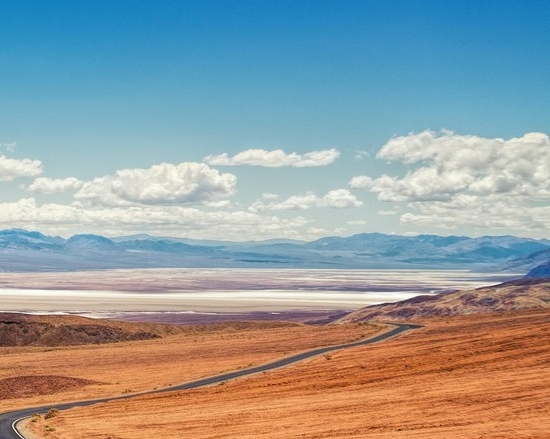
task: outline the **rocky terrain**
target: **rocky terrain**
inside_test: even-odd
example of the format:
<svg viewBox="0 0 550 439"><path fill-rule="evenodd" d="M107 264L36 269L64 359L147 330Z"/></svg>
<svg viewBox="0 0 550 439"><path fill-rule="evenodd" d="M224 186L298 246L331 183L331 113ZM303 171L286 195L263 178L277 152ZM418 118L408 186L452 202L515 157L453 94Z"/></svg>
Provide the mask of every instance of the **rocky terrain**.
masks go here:
<svg viewBox="0 0 550 439"><path fill-rule="evenodd" d="M396 303L375 305L363 308L342 318L340 322L389 321L399 321L476 314L498 311L512 311L532 309L543 309L550 308L550 279L526 279L512 281L497 285L470 290L460 291L429 296L423 295Z"/></svg>
<svg viewBox="0 0 550 439"><path fill-rule="evenodd" d="M208 324L204 321L199 325L190 325L184 326L135 322L125 322L94 319L76 316L58 315L33 315L18 313L0 313L0 346L44 346L51 347L114 343L128 341L147 340L160 338L170 335L222 331L256 329L297 325L298 323L271 321L260 322L248 321L235 321L228 324Z"/></svg>
<svg viewBox="0 0 550 439"><path fill-rule="evenodd" d="M0 313L0 346L62 346L109 343L133 340L141 340L159 338L164 330L161 326L145 325L132 325L123 323L103 321L74 316L42 316L14 313Z"/></svg>

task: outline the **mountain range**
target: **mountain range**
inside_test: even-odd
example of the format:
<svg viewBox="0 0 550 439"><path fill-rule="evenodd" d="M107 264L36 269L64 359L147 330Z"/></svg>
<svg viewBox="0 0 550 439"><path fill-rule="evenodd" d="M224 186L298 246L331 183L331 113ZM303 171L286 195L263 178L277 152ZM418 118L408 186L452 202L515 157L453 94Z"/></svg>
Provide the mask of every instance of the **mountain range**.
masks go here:
<svg viewBox="0 0 550 439"><path fill-rule="evenodd" d="M524 273L550 262L550 241L508 236L489 236L479 237L423 235L413 236L388 235L377 233L367 233L344 237L327 237L310 242L289 240L274 240L245 242L203 241L165 237L154 237L146 234L112 238L90 234L81 234L66 238L45 235L38 232L19 229L0 230L0 271L54 271L125 268L166 268L183 267L228 268L232 267L249 268L363 268L367 269L386 268L438 268L480 270L497 270Z"/></svg>

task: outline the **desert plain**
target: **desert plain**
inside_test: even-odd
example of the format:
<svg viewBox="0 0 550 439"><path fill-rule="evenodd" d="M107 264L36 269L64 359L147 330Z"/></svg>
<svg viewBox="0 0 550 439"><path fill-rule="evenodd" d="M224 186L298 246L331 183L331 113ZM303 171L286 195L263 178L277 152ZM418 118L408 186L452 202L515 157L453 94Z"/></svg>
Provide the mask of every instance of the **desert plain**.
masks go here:
<svg viewBox="0 0 550 439"><path fill-rule="evenodd" d="M97 321L97 325L111 325L135 333L156 333L155 338L111 343L58 346L29 345L0 348L0 411L108 396L124 395L130 398L61 411L47 420L43 415L29 418L20 427L28 439L148 439L154 437L179 438L435 438L550 438L550 282L471 291L444 303L455 315L414 318L410 321L424 326L376 344L335 351L283 368L197 389L145 395L134 394L264 363L315 347L369 338L391 328L386 322L341 320L321 325L310 325L299 322L255 321L166 326L143 323ZM486 306L488 293L502 302L537 307L493 312ZM83 324L78 316L46 316L41 319L66 319L62 325ZM415 300L402 306L418 306L422 301ZM482 306L472 313L472 304ZM467 308L468 315L458 315Z"/></svg>
<svg viewBox="0 0 550 439"><path fill-rule="evenodd" d="M27 420L25 429L28 438L149 438L153 437L234 438L327 438L331 437L372 438L547 438L550 430L550 349L550 311L536 310L436 319L424 322L425 327L380 344L355 348L317 357L289 367L200 389L144 396L64 411L52 419ZM146 390L264 362L309 347L367 336L385 329L380 325L336 325L313 327L298 324L280 325L248 323L241 325L226 324L194 333L169 335L161 339L89 346L50 348L2 348L2 371L4 378L16 369L21 377L35 375L79 378L93 382L63 391L57 390L54 377L51 390L45 387L42 395L4 394L0 407L5 411L13 408Z"/></svg>

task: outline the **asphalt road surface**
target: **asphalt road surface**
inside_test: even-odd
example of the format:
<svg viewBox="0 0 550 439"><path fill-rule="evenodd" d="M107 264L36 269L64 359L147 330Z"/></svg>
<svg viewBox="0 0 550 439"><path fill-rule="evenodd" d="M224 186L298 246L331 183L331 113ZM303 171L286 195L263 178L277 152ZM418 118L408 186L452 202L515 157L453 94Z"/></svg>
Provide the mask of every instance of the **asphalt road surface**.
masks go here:
<svg viewBox="0 0 550 439"><path fill-rule="evenodd" d="M29 408L0 414L0 439L25 439L15 428L18 421L36 414L42 414L53 408L61 410L79 406L86 406L105 402L130 398L139 395L168 392L189 389L211 385L237 378L279 368L319 355L333 351L375 343L389 339L409 330L422 327L418 325L394 323L395 328L390 331L380 334L371 338L355 342L329 346L318 348L280 359L270 363L259 366L226 373L189 382L161 389L134 394L81 401Z"/></svg>

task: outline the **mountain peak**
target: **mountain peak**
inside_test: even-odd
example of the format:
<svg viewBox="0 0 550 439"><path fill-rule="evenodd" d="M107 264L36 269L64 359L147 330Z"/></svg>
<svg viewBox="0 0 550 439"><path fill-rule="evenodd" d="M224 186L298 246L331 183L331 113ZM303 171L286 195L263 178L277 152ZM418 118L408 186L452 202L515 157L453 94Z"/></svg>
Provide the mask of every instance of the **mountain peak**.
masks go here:
<svg viewBox="0 0 550 439"><path fill-rule="evenodd" d="M524 272L545 261L541 256L532 256L538 252L550 250L550 245L546 242L508 236L471 238L459 236L419 235L415 236L387 235L380 233L365 233L344 237L339 236L327 237L311 242L280 240L270 240L258 242L219 242L196 241L179 238L156 237L144 234L111 239L97 234L78 234L66 239L18 229L0 231L0 266L4 271L53 270L67 270L105 268L158 268L179 267L256 268L326 268L389 269L393 268L438 269L494 269L500 267L511 271L518 267Z"/></svg>

